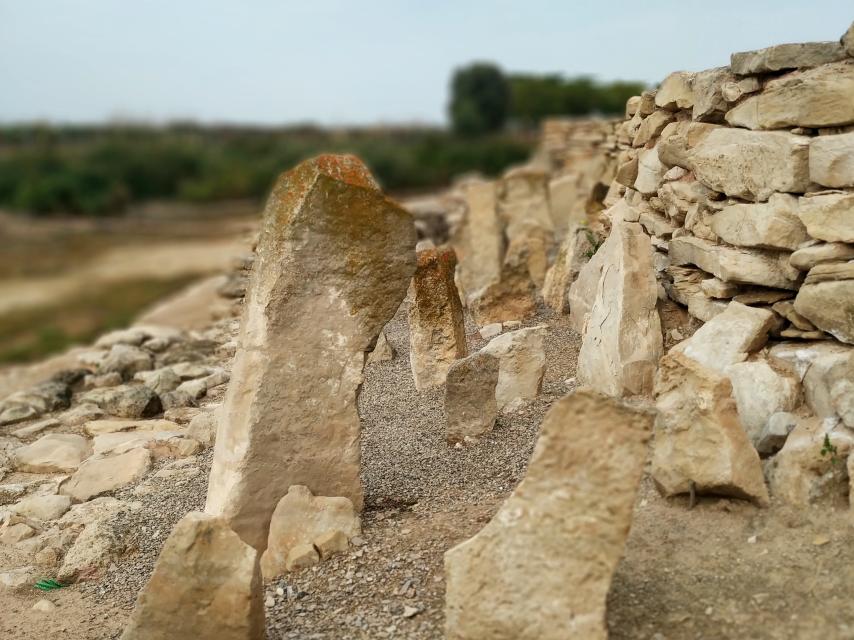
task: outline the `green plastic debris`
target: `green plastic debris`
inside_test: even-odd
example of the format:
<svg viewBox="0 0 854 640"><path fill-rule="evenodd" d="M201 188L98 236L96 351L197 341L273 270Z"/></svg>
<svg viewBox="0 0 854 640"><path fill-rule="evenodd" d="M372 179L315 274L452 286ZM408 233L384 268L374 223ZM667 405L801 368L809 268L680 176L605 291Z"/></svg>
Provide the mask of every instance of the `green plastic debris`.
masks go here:
<svg viewBox="0 0 854 640"><path fill-rule="evenodd" d="M35 584L35 588L44 591L50 591L62 588L66 586L59 583L52 579L44 579L39 581Z"/></svg>

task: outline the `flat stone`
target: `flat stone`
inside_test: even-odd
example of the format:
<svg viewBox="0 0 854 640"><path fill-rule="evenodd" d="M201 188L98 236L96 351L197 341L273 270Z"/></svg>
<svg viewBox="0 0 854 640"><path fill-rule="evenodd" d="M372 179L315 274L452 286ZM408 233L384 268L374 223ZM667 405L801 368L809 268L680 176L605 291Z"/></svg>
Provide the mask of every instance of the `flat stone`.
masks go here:
<svg viewBox="0 0 854 640"><path fill-rule="evenodd" d="M721 239L736 246L794 250L810 239L806 228L798 215L798 197L786 194L773 194L767 202L738 204L728 206L711 216L711 229Z"/></svg>
<svg viewBox="0 0 854 640"><path fill-rule="evenodd" d="M178 522L164 544L151 577L139 596L121 640L146 640L195 637L222 640L264 640L265 628L262 579L258 568L257 551L245 543L229 528L224 519L200 513L189 513Z"/></svg>
<svg viewBox="0 0 854 640"><path fill-rule="evenodd" d="M410 346L409 359L416 389L423 390L444 384L449 369L455 361L468 355L462 305L454 280L455 269L457 262L453 249L447 248L438 249L434 248L417 253L417 268L411 284L411 301L408 311Z"/></svg>
<svg viewBox="0 0 854 640"><path fill-rule="evenodd" d="M91 436L98 436L104 434L128 431L180 431L179 425L172 421L163 419L150 419L146 420L138 419L100 419L87 422L84 426L84 430Z"/></svg>
<svg viewBox="0 0 854 640"><path fill-rule="evenodd" d="M16 514L44 522L57 519L66 513L71 506L71 501L67 496L57 495L35 495L23 499L10 508Z"/></svg>
<svg viewBox="0 0 854 640"><path fill-rule="evenodd" d="M811 181L824 186L834 188L854 187L854 132L841 134L819 136L811 140L809 158L810 177Z"/></svg>
<svg viewBox="0 0 854 640"><path fill-rule="evenodd" d="M89 456L91 450L88 441L82 436L71 434L50 434L43 436L33 443L15 450L13 456L17 470L22 472L35 473L57 473L73 471L78 467L83 460Z"/></svg>
<svg viewBox="0 0 854 640"><path fill-rule="evenodd" d="M730 496L750 500L764 507L769 501L760 459L740 423L729 380L678 350L682 343L661 360L655 389L657 416L651 475L664 497L688 493L693 489L696 493Z"/></svg>
<svg viewBox="0 0 854 640"><path fill-rule="evenodd" d="M821 42L782 44L758 50L735 53L731 55L730 67L733 73L738 75L761 74L784 70L817 67L825 64L842 60L847 56L839 42Z"/></svg>
<svg viewBox="0 0 854 640"><path fill-rule="evenodd" d="M51 429L60 425L60 421L54 418L48 418L14 430L12 433L13 436L19 438L27 438L37 434L47 429Z"/></svg>
<svg viewBox="0 0 854 640"><path fill-rule="evenodd" d="M800 289L795 300L795 311L820 329L832 335L838 340L854 345L854 279L843 280L818 282L814 284L805 284Z"/></svg>
<svg viewBox="0 0 854 640"><path fill-rule="evenodd" d="M726 121L733 126L754 129L777 129L791 127L802 127L813 128L842 126L854 123L854 102L851 98L854 93L854 61L846 61L789 74L767 82L761 93L748 97L727 113Z"/></svg>
<svg viewBox="0 0 854 640"><path fill-rule="evenodd" d="M454 363L449 371L446 385L444 405L446 421L446 440L451 443L459 442L478 437L492 430L498 414L498 408L496 400L496 389L499 379L499 358L487 352L478 352Z"/></svg>
<svg viewBox="0 0 854 640"><path fill-rule="evenodd" d="M569 637L606 639L606 598L628 534L636 494L646 456L652 414L633 409L586 390L555 401L545 418L525 477L489 523L473 537L445 553L446 597L446 638L457 640L562 640Z"/></svg>
<svg viewBox="0 0 854 640"><path fill-rule="evenodd" d="M750 307L737 302L730 302L725 311L700 327L691 337L672 348L669 355L681 353L719 375L724 375L729 366L746 360L748 355L762 347L767 340L770 329L774 323L775 315L770 311L765 309Z"/></svg>
<svg viewBox="0 0 854 640"><path fill-rule="evenodd" d="M808 271L817 265L823 262L834 261L845 261L854 259L854 244L850 244L838 242L831 243L822 243L816 244L799 249L791 254L789 258L789 263L794 267L802 271Z"/></svg>
<svg viewBox="0 0 854 640"><path fill-rule="evenodd" d="M810 236L817 239L829 242L854 242L854 193L829 193L808 196L801 198L798 213Z"/></svg>
<svg viewBox="0 0 854 640"><path fill-rule="evenodd" d="M76 502L85 502L93 498L127 486L137 481L149 471L151 460L151 453L145 448L135 448L125 453L113 456L100 458L91 458L82 464L78 470L61 486L60 491L64 496L69 496Z"/></svg>
<svg viewBox="0 0 854 640"><path fill-rule="evenodd" d="M330 532L342 532L348 539L361 534L360 521L353 504L349 499L341 497L314 496L306 486L293 485L277 505L271 520L269 541L261 558L261 568L264 578L268 580L283 574L289 570L287 566L289 555L294 548L300 545L311 545L319 538Z"/></svg>
<svg viewBox="0 0 854 640"><path fill-rule="evenodd" d="M316 494L347 497L360 510L363 500L360 478L360 424L355 397L363 380L365 354L403 301L416 265L415 251L416 234L411 215L381 193L365 166L356 157L324 155L304 162L280 177L268 201L241 324L240 345L234 360L231 380L222 405L205 512L221 514L242 539L262 551L267 543L269 522L278 502L292 485L306 485Z"/></svg>
<svg viewBox="0 0 854 640"><path fill-rule="evenodd" d="M486 354L496 357L499 361L499 375L495 393L498 411L507 410L512 411L525 402L535 399L539 394L545 370L545 354L543 343L548 327L543 325L510 331L492 339L481 351Z"/></svg>
<svg viewBox="0 0 854 640"><path fill-rule="evenodd" d="M733 283L728 283L716 278L703 279L700 284L700 288L707 297L719 299L730 299L739 292L740 287Z"/></svg>
<svg viewBox="0 0 854 640"><path fill-rule="evenodd" d="M689 152L691 166L697 179L709 188L727 195L757 202L765 201L775 192L804 193L810 184L808 159L810 138L785 132L762 132L720 127L716 127L705 134Z"/></svg>
<svg viewBox="0 0 854 640"><path fill-rule="evenodd" d="M691 236L681 236L670 241L669 254L672 264L677 265L693 264L723 281L733 283L753 284L782 289L797 290L803 274L789 264L789 255L785 253L760 249L737 248L724 245L717 245L707 240Z"/></svg>

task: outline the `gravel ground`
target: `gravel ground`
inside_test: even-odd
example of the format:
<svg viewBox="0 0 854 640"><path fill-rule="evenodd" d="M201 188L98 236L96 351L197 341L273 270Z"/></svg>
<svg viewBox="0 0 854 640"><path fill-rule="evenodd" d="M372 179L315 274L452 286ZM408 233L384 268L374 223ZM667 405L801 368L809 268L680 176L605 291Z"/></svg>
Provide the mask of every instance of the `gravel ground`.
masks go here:
<svg viewBox="0 0 854 640"><path fill-rule="evenodd" d="M479 531L523 476L543 417L551 402L570 390L565 381L574 376L580 339L568 326L567 319L544 310L523 325L550 324L546 340L547 366L542 395L524 410L500 417L494 430L473 446L450 447L444 440L443 388L417 392L409 368L408 328L405 304L386 328L386 337L396 352L395 360L368 365L359 401L362 424L362 476L366 494L366 510L363 516L364 545L314 568L289 575L267 586L268 638L331 639L400 637L421 639L442 637L444 588L442 563L445 550ZM470 352L485 345L470 320L467 329Z"/></svg>

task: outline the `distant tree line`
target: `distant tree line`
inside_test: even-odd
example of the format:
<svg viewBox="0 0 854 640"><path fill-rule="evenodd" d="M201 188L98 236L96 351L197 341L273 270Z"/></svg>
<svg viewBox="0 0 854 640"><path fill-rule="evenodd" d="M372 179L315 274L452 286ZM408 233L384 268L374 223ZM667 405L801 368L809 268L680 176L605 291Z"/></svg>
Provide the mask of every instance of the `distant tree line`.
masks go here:
<svg viewBox="0 0 854 640"><path fill-rule="evenodd" d="M585 76L566 78L557 74L542 75L518 74L505 75L496 65L489 63L475 63L455 71L451 83L451 98L449 113L454 131L462 135L478 135L501 130L509 124L529 128L536 127L542 119L551 116L619 115L623 113L627 99L642 92L646 87L644 83L620 81L602 83Z"/></svg>
<svg viewBox="0 0 854 640"><path fill-rule="evenodd" d="M324 152L355 153L364 159L386 189L398 192L431 189L448 184L458 174L475 171L494 176L508 166L528 158L535 142L530 136L497 134L470 141L438 128L375 128L328 130L310 126L277 128L245 127L204 127L190 123L161 128L142 126L67 127L34 126L0 128L0 208L36 214L115 215L134 203L155 199L203 202L237 198L264 198L277 175L309 156Z"/></svg>

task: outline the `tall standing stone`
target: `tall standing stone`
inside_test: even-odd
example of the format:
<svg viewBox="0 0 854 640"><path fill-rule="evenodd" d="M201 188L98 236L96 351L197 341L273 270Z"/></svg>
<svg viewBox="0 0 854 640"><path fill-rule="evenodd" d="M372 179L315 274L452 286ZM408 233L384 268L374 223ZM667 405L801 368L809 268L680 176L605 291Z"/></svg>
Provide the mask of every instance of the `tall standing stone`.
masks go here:
<svg viewBox="0 0 854 640"><path fill-rule="evenodd" d="M363 499L359 475L360 451L360 425L355 394L362 382L365 354L402 302L415 267L415 231L411 215L383 195L365 166L356 157L324 155L305 162L280 177L267 203L256 262L251 275L231 381L222 407L206 505L208 513L221 514L239 535L258 550L265 548L271 514L291 485L304 485L317 495L348 497L360 509Z"/></svg>
<svg viewBox="0 0 854 640"><path fill-rule="evenodd" d="M500 278L505 247L501 222L498 217L496 198L496 187L494 182L480 181L472 181L460 187L466 207L465 219L458 232L451 240L459 259L459 280L463 295L467 297L496 281Z"/></svg>
<svg viewBox="0 0 854 640"><path fill-rule="evenodd" d="M448 370L455 361L466 356L467 346L462 305L454 280L454 274L457 261L453 248L433 248L418 252L417 268L412 281L412 301L409 307L410 363L416 388L420 390L439 386L445 382Z"/></svg>
<svg viewBox="0 0 854 640"><path fill-rule="evenodd" d="M166 640L174 638L208 638L214 640L262 640L265 636L263 589L257 551L242 541L221 518L192 511L177 523L164 545L151 577L139 596L129 623L122 636L122 640Z"/></svg>
<svg viewBox="0 0 854 640"><path fill-rule="evenodd" d="M629 531L636 492L646 458L646 446L653 417L587 390L566 397L555 403L546 416L526 476L492 520L476 536L445 553L446 589L446 639L451 640L562 640L566 638L607 639L606 596Z"/></svg>

